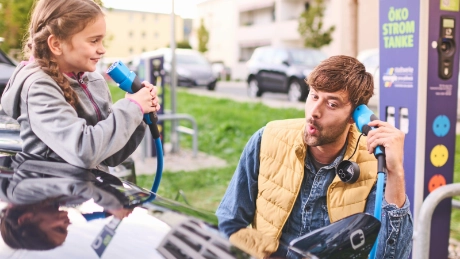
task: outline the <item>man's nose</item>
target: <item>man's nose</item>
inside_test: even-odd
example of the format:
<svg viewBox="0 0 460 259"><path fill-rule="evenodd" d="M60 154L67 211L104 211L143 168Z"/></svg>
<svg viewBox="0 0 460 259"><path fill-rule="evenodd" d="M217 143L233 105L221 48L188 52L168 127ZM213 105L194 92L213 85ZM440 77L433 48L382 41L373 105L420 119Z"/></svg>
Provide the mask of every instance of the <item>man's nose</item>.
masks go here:
<svg viewBox="0 0 460 259"><path fill-rule="evenodd" d="M316 102L308 108L310 109L309 112L310 116L314 118L320 118L321 116L322 111L321 110L321 104L320 102Z"/></svg>

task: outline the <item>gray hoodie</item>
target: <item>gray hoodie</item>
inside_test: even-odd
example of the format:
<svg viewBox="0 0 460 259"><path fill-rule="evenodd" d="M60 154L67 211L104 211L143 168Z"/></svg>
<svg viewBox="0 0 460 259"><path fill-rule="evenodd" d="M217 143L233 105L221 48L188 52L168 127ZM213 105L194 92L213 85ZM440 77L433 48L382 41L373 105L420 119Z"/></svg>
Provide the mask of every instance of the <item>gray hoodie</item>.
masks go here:
<svg viewBox="0 0 460 259"><path fill-rule="evenodd" d="M112 105L112 101L108 87L103 77L97 73L85 73L80 78L74 77L68 77L71 85L79 99L76 110L65 100L63 92L56 82L39 67L35 61L28 64L23 63L18 66L10 79L1 99L1 106L7 115L17 120L20 125L20 136L23 142L23 152L63 160L70 164L84 168L97 168L108 172L107 166L116 166L125 160L137 148L144 136L146 124L142 122L143 116L139 105L127 99L122 99Z"/></svg>

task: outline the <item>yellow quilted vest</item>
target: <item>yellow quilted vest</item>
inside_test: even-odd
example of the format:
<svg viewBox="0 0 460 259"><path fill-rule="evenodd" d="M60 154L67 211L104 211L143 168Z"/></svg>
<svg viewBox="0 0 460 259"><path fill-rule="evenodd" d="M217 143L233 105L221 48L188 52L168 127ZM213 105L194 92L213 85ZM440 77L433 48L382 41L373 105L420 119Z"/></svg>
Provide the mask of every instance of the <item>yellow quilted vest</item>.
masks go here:
<svg viewBox="0 0 460 259"><path fill-rule="evenodd" d="M290 214L300 190L304 172L304 163L307 152L303 138L305 126L305 119L293 119L289 120L274 121L267 124L262 137L260 155L260 164L258 182L258 196L256 202L256 211L252 228L243 229L235 233L230 237L230 241L244 250L259 258L269 255L277 250L282 229ZM334 222L350 215L364 211L367 197L376 181L377 162L373 154L367 153L366 137L362 136L355 155L349 160L359 163L360 171L360 177L354 184L344 183L336 176L327 191L327 204L330 221ZM347 160L353 152L360 134L353 124L348 134L348 140L347 149L344 156Z"/></svg>

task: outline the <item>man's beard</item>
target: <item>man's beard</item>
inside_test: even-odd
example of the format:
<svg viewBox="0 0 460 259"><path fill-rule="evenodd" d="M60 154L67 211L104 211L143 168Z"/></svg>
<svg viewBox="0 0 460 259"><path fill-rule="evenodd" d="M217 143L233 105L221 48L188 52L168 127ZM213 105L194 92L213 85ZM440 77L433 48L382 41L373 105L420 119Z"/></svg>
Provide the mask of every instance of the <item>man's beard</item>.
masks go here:
<svg viewBox="0 0 460 259"><path fill-rule="evenodd" d="M326 131L324 128L316 123L311 117L307 122L304 132L304 141L307 146L313 147L320 146L328 144L333 143L340 137L347 128L348 124L348 120L343 121L343 122L333 126L328 127ZM307 128L309 124L313 125L316 129L317 136L312 136L308 134Z"/></svg>

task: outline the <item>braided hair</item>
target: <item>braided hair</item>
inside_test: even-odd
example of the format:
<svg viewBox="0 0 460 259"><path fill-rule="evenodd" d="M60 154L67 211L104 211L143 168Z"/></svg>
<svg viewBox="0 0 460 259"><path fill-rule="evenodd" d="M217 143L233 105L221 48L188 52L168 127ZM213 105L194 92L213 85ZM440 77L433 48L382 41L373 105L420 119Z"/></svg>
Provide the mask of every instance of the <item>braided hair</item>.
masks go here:
<svg viewBox="0 0 460 259"><path fill-rule="evenodd" d="M28 32L28 36L24 45L24 54L33 56L35 60L44 72L50 76L59 86L63 92L66 100L75 110L78 102L78 96L71 87L70 83L60 70L59 66L48 45L48 38L52 35L63 41L70 41L73 35L83 30L87 24L94 21L101 15L103 15L101 8L92 0L40 0L35 3L34 10L32 14Z"/></svg>

